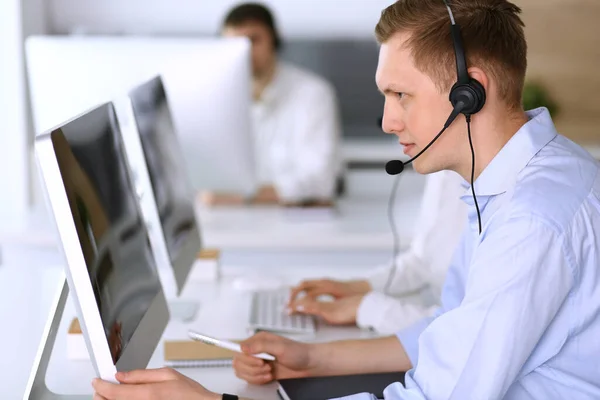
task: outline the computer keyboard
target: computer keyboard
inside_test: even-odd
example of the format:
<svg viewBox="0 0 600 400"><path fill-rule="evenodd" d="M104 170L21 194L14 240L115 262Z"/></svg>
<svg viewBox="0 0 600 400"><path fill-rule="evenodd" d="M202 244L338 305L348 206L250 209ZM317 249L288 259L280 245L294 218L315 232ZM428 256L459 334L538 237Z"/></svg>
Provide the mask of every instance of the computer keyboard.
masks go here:
<svg viewBox="0 0 600 400"><path fill-rule="evenodd" d="M289 290L278 290L276 291L259 291L252 294L251 308L249 325L249 329L285 333L314 334L316 329L314 317L306 315L287 315L286 307L289 297Z"/></svg>

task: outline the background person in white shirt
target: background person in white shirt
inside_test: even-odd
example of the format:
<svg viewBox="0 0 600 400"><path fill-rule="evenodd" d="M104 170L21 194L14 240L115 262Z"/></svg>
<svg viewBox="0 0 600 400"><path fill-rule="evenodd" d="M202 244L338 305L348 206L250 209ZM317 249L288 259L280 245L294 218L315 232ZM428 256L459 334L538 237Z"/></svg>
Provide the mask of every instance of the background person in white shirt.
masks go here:
<svg viewBox="0 0 600 400"><path fill-rule="evenodd" d="M460 199L460 195L464 192L463 179L452 171L441 171L427 176L420 212L415 229L415 236L408 250L397 257L396 270L390 283L388 293L383 293L391 272L391 262L377 269L367 280L337 281L328 279L304 281L293 289L289 306L292 311L319 316L331 324L356 324L362 328L371 328L382 334L392 334L408 326L424 317L431 316L439 305L442 288L451 259L465 225L466 217L466 205ZM317 296L330 295L334 297L334 301L328 302L318 301ZM300 299L296 297L301 291L306 295ZM408 296L417 292L419 296Z"/></svg>
<svg viewBox="0 0 600 400"><path fill-rule="evenodd" d="M252 115L256 165L260 187L252 202L293 204L314 203L329 203L334 199L341 170L340 145L341 125L337 100L334 88L329 82L314 73L280 61L277 54L282 44L272 14L265 6L255 3L246 3L235 7L226 15L221 33L226 37L248 37L252 44L253 95ZM239 203L243 200L239 195L220 193L204 194L204 201L209 204Z"/></svg>

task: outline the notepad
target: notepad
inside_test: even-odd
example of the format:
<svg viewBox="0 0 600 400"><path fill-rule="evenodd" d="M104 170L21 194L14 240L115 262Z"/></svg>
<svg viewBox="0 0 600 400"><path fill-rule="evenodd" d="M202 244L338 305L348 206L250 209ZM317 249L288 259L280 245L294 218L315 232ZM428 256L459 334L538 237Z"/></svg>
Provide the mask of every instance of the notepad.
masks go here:
<svg viewBox="0 0 600 400"><path fill-rule="evenodd" d="M220 367L231 367L233 358L236 353L233 351L210 345L196 341L189 341L164 341L164 352L165 366L175 368L197 368Z"/></svg>

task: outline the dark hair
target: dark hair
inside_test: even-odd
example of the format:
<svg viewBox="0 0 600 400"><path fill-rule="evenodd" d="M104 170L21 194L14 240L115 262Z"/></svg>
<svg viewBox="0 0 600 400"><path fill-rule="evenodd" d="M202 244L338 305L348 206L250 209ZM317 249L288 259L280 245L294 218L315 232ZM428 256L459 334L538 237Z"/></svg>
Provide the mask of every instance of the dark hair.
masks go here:
<svg viewBox="0 0 600 400"><path fill-rule="evenodd" d="M224 21L223 26L239 26L249 22L257 22L262 24L270 30L272 37L274 48L279 51L282 45L280 37L275 25L274 17L269 9L265 6L259 3L245 3L237 6L230 10Z"/></svg>

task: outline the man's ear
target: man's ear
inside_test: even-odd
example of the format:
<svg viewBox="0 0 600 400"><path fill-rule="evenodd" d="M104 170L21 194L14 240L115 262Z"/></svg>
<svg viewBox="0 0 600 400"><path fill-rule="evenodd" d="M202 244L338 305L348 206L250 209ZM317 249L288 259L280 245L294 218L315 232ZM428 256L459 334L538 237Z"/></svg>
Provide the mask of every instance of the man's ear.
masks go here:
<svg viewBox="0 0 600 400"><path fill-rule="evenodd" d="M486 92L488 91L490 82L488 77L486 73L484 71L477 67L472 67L468 68L468 73L470 77L471 78L476 80L482 85Z"/></svg>

